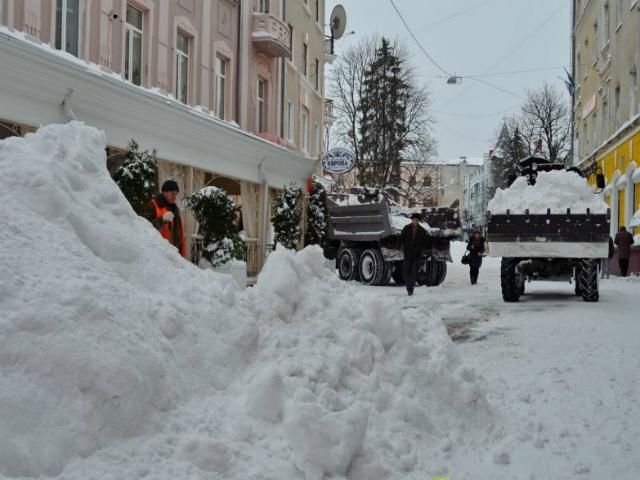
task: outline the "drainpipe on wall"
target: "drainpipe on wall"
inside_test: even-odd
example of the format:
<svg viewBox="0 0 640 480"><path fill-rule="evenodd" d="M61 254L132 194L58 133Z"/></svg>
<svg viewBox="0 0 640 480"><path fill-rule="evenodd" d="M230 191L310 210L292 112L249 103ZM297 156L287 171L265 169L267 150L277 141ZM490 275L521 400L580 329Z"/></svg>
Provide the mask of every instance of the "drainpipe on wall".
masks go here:
<svg viewBox="0 0 640 480"><path fill-rule="evenodd" d="M78 120L70 105L69 100L74 90L69 89L65 95L63 100L61 104L66 118L68 122L74 121Z"/></svg>
<svg viewBox="0 0 640 480"><path fill-rule="evenodd" d="M286 61L283 57L279 59L280 67L281 82L280 103L280 136L285 139L285 128L284 124L285 112L286 76ZM282 2L282 18L283 22L288 25L287 21L286 12L286 0Z"/></svg>
<svg viewBox="0 0 640 480"><path fill-rule="evenodd" d="M238 56L236 64L236 93L235 97L236 109L236 116L235 120L237 124L241 126L241 118L242 120L241 112L242 108L241 104L242 88L242 83L243 79L242 76L243 68L242 70L243 54L242 50L244 29L243 14L243 1L241 0L238 4L238 29L237 48Z"/></svg>

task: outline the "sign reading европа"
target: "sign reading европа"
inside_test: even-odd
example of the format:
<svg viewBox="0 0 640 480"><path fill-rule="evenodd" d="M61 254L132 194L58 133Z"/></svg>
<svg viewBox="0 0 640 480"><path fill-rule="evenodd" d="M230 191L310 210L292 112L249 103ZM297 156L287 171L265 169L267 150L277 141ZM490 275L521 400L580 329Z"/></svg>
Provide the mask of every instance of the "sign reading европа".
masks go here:
<svg viewBox="0 0 640 480"><path fill-rule="evenodd" d="M324 154L321 160L323 168L326 171L333 174L342 174L347 172L354 168L355 164L355 155L350 151L343 148L333 148Z"/></svg>

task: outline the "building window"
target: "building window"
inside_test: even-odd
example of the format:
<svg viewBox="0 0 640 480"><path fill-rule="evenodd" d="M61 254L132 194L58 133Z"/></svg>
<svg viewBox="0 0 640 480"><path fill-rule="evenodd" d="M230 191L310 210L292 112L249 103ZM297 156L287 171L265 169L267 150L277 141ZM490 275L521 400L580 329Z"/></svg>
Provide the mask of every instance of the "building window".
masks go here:
<svg viewBox="0 0 640 480"><path fill-rule="evenodd" d="M603 98L602 103L601 127L601 137L600 135L601 142L605 141L608 137L609 127L608 129L609 111L608 98Z"/></svg>
<svg viewBox="0 0 640 480"><path fill-rule="evenodd" d="M629 99L630 103L630 111L632 117L638 114L639 108L637 99L638 79L637 67L634 66L630 73Z"/></svg>
<svg viewBox="0 0 640 480"><path fill-rule="evenodd" d="M218 55L216 57L215 75L216 79L215 86L216 89L215 94L215 115L221 119L225 119L226 94L227 76L227 60Z"/></svg>
<svg viewBox="0 0 640 480"><path fill-rule="evenodd" d="M617 86L614 93L615 109L615 125L616 129L620 126L621 114L621 99L620 97L621 93L620 86Z"/></svg>
<svg viewBox="0 0 640 480"><path fill-rule="evenodd" d="M320 0L315 0L315 21L319 23L320 21L320 4L319 6Z"/></svg>
<svg viewBox="0 0 640 480"><path fill-rule="evenodd" d="M256 120L256 132L261 133L266 132L266 112L267 106L266 102L267 100L266 96L267 92L267 82L262 79L258 79L257 84L257 97Z"/></svg>
<svg viewBox="0 0 640 480"><path fill-rule="evenodd" d="M308 74L308 45L305 43L303 43L303 73L306 77Z"/></svg>
<svg viewBox="0 0 640 480"><path fill-rule="evenodd" d="M189 38L182 33L178 32L177 38L176 61L176 87L175 94L177 99L186 104L188 99L189 61Z"/></svg>
<svg viewBox="0 0 640 480"><path fill-rule="evenodd" d="M291 56L292 62L295 58L294 49L295 44L294 39L294 29L292 25L288 23L288 27L290 32L290 46Z"/></svg>
<svg viewBox="0 0 640 480"><path fill-rule="evenodd" d="M602 44L603 48L609 41L610 37L610 14L609 3L605 2L603 6L603 39Z"/></svg>
<svg viewBox="0 0 640 480"><path fill-rule="evenodd" d="M287 138L290 143L295 143L295 113L294 104L288 100L287 105Z"/></svg>
<svg viewBox="0 0 640 480"><path fill-rule="evenodd" d="M257 0L257 2L255 5L256 11L260 13L265 13L265 14L269 13L269 0Z"/></svg>
<svg viewBox="0 0 640 480"><path fill-rule="evenodd" d="M319 60L315 58L314 71L314 78L315 90L319 92L320 91L320 87Z"/></svg>
<svg viewBox="0 0 640 480"><path fill-rule="evenodd" d="M309 153L309 112L307 108L303 106L302 117L302 126L301 124L302 133L301 131L302 147L303 151Z"/></svg>
<svg viewBox="0 0 640 480"><path fill-rule="evenodd" d="M422 186L425 187L430 187L432 184L432 180L430 176L425 176L423 179ZM477 188L477 185L476 186Z"/></svg>
<svg viewBox="0 0 640 480"><path fill-rule="evenodd" d="M57 49L62 50L78 57L79 35L79 0L56 0L56 34L55 45Z"/></svg>
<svg viewBox="0 0 640 480"><path fill-rule="evenodd" d="M593 26L593 59L594 63L596 63L598 59L599 54L598 49L599 49L598 32L598 25L596 21Z"/></svg>
<svg viewBox="0 0 640 480"><path fill-rule="evenodd" d="M314 155L319 153L320 149L320 142L319 125L315 122L313 129L313 148L312 152Z"/></svg>
<svg viewBox="0 0 640 480"><path fill-rule="evenodd" d="M625 0L615 0L616 2L616 28L618 28L622 25L623 19L623 4Z"/></svg>
<svg viewBox="0 0 640 480"><path fill-rule="evenodd" d="M136 85L142 85L143 54L143 12L127 4L126 23L125 69L125 78Z"/></svg>

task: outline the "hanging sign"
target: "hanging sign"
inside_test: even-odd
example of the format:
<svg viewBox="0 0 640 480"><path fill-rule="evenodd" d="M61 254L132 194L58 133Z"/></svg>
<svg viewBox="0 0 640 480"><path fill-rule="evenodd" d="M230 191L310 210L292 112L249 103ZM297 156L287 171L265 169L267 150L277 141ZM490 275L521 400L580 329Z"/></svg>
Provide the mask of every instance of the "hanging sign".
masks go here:
<svg viewBox="0 0 640 480"><path fill-rule="evenodd" d="M343 148L333 148L326 152L321 159L323 169L332 174L343 174L353 169L355 165L355 155L350 151Z"/></svg>

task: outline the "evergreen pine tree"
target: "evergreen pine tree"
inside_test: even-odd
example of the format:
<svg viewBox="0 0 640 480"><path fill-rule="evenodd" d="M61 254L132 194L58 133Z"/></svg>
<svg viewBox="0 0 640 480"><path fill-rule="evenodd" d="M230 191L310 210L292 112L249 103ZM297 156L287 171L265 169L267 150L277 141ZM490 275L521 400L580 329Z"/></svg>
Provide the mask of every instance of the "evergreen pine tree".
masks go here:
<svg viewBox="0 0 640 480"><path fill-rule="evenodd" d="M185 199L185 204L192 212L199 225L199 234L202 238L203 250L201 255L215 267L221 266L234 258L243 260L244 254L244 242L240 239L238 221L239 209L233 200L229 198L224 190L212 186L203 188Z"/></svg>
<svg viewBox="0 0 640 480"><path fill-rule="evenodd" d="M141 151L138 144L132 139L129 143L126 157L121 167L119 167L114 176L114 180L121 190L133 208L136 213L141 214L146 205L149 201L157 192L157 162L155 156L155 152Z"/></svg>
<svg viewBox="0 0 640 480"><path fill-rule="evenodd" d="M409 97L409 86L404 79L403 63L395 53L388 40L383 37L380 48L376 52L376 56L365 73L363 84L364 93L361 100L360 142L361 158L358 168L358 180L361 185L384 189L388 185L399 182L401 153L407 145L405 138L407 129L407 104Z"/></svg>
<svg viewBox="0 0 640 480"><path fill-rule="evenodd" d="M301 236L301 231L300 224L302 213L302 209L299 201L302 194L301 188L292 183L276 195L273 211L272 222L274 227L275 237L274 241L288 249L296 249Z"/></svg>
<svg viewBox="0 0 640 480"><path fill-rule="evenodd" d="M328 218L327 195L326 191L322 185L318 182L314 182L311 193L309 195L308 211L307 226L305 238L305 245L311 245L316 244L323 247L327 236Z"/></svg>

